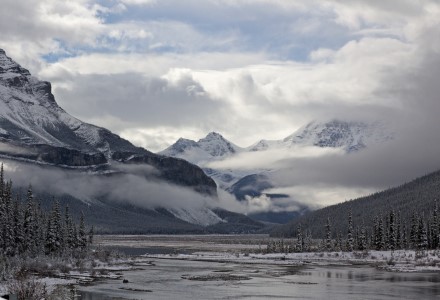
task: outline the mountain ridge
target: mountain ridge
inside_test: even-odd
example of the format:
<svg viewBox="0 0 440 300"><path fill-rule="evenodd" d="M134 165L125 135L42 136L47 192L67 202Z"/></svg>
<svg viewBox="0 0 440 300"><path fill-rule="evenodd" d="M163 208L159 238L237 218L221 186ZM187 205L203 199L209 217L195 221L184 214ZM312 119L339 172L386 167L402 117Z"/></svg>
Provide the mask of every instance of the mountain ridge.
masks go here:
<svg viewBox="0 0 440 300"><path fill-rule="evenodd" d="M217 199L217 185L201 168L182 159L162 156L136 146L107 129L83 122L67 113L58 105L52 92L52 85L48 82L39 80L24 68L7 56L5 51L0 48L0 161L20 163L24 166L39 166L55 172L73 172L75 178L84 172L83 180L98 180L103 181L123 175L136 177L140 182L162 184L169 190L169 197L179 198L179 194L170 192L174 186L192 190L204 197ZM136 232L154 233L191 232L207 232L208 227L224 221L206 206L189 209L177 206L169 211L157 204L155 208L148 209L127 203L123 204L106 199L109 191L100 191L99 197L90 202L68 194L59 196L70 199L69 204L83 208L97 227L102 228L102 232L125 232L134 227ZM155 171L138 172L134 175L128 166L146 166ZM133 203L147 201L149 195L137 194L130 197L137 197ZM260 228L262 224L252 227L244 224L248 231ZM234 227L230 224L217 224L223 232L225 226ZM125 230L118 230L116 223ZM111 189L117 189L117 186L107 186ZM119 215L123 215L130 219L124 219ZM240 231L241 225L235 224ZM86 210L83 205L92 208ZM120 169L119 165L127 166ZM42 193L50 191L35 191ZM180 202L176 198L176 205Z"/></svg>
<svg viewBox="0 0 440 300"><path fill-rule="evenodd" d="M429 216L432 212L436 199L440 199L440 170L414 179L406 183L377 192L367 196L354 199L330 206L311 212L284 225L278 227L273 230L271 234L275 236L279 236L288 237L296 235L297 226L301 225L303 229L309 230L315 238L325 237L324 229L327 219L331 220L332 232L334 233L345 234L348 222L348 215L351 211L355 223L354 226L365 226L371 230L374 226L373 221L375 216L379 217L384 216L392 211L400 215L401 220L410 220L413 214L416 213L420 216ZM338 223L334 220L340 220Z"/></svg>
<svg viewBox="0 0 440 300"><path fill-rule="evenodd" d="M251 146L243 148L235 145L217 133L210 133L205 137L196 142L192 140L181 138L175 143L159 153L188 160L200 166L206 173L214 179L219 187L235 196L236 200L245 203L249 200L265 195L272 201L278 199L281 204L283 198L287 200L289 195L270 192L270 190L277 187L271 176L276 173L277 169L260 169L218 168L212 167L223 160L241 158L245 155L253 155L257 152L266 153L271 156L280 152L291 153L306 147L333 148L341 149L346 155L386 141L394 139L394 135L384 122L377 121L373 122L347 121L333 119L328 121L313 121L300 128L290 135L280 140L261 140ZM229 151L222 151L220 155L210 154L209 149L220 149L226 145L232 145L236 147ZM264 212L256 217L265 222L269 217L272 222L276 213L265 216ZM264 155L254 156L254 159L264 159ZM301 213L308 211L304 206L300 208ZM296 203L295 199L290 199L292 203Z"/></svg>

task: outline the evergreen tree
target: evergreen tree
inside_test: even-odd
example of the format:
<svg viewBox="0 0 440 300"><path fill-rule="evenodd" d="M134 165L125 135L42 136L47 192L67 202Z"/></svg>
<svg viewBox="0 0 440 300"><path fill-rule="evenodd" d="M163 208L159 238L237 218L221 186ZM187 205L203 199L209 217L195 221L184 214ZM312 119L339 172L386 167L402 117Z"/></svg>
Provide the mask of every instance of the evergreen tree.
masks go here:
<svg viewBox="0 0 440 300"><path fill-rule="evenodd" d="M5 179L4 181L4 167L2 162L0 169L0 200L4 199L3 198L4 192Z"/></svg>
<svg viewBox="0 0 440 300"><path fill-rule="evenodd" d="M37 216L35 222L36 226L34 227L35 245L34 253L37 254L41 254L45 253L45 243L47 230L46 226L48 219L46 215L41 208L40 203L41 202L37 202L34 209L34 216Z"/></svg>
<svg viewBox="0 0 440 300"><path fill-rule="evenodd" d="M383 250L385 249L384 238L384 226L383 221L381 217L379 217L378 220L378 229L375 241L375 246L376 250Z"/></svg>
<svg viewBox="0 0 440 300"><path fill-rule="evenodd" d="M74 249L75 247L75 241L76 237L74 235L73 225L72 222L72 218L70 214L69 206L67 205L66 204L65 211L64 221L65 225L64 224L65 229L64 231L65 237L64 235L65 243L65 247L68 249Z"/></svg>
<svg viewBox="0 0 440 300"><path fill-rule="evenodd" d="M84 214L82 213L81 215L78 233L77 242L78 248L82 250L85 250L87 246L87 238L84 219ZM283 251L282 249L281 251Z"/></svg>
<svg viewBox="0 0 440 300"><path fill-rule="evenodd" d="M335 250L338 251L342 251L343 247L342 238L342 234L339 232L338 232L336 237L335 246Z"/></svg>
<svg viewBox="0 0 440 300"><path fill-rule="evenodd" d="M432 247L433 249L437 249L439 247L440 239L439 237L440 233L439 222L438 209L438 205L437 200L435 200L434 205L432 220Z"/></svg>
<svg viewBox="0 0 440 300"><path fill-rule="evenodd" d="M15 241L13 223L12 214L13 216L12 207L12 202L10 190L11 187L9 183L4 184L4 192L3 196L5 208L4 213L5 211L4 218L3 238L4 244L4 253L8 256L12 256L15 252Z"/></svg>
<svg viewBox="0 0 440 300"><path fill-rule="evenodd" d="M308 230L307 232L306 230L306 235L304 241L304 248L303 246L304 252L308 252L311 251L312 240L312 236L310 230Z"/></svg>
<svg viewBox="0 0 440 300"><path fill-rule="evenodd" d="M348 218L348 225L347 242L347 251L352 252L354 249L353 232L353 224L352 217L352 213L350 210Z"/></svg>
<svg viewBox="0 0 440 300"><path fill-rule="evenodd" d="M414 212L412 215L411 221L410 240L411 248L415 249L419 247L419 236L418 238L419 230L419 220L418 215Z"/></svg>
<svg viewBox="0 0 440 300"><path fill-rule="evenodd" d="M401 212L399 211L396 218L396 249L402 249L402 239L401 222Z"/></svg>
<svg viewBox="0 0 440 300"><path fill-rule="evenodd" d="M94 226L91 226L91 227L88 234L88 244L91 245L93 244L94 238ZM290 250L289 252L291 252Z"/></svg>
<svg viewBox="0 0 440 300"><path fill-rule="evenodd" d="M32 188L30 185L27 194L27 199L25 212L24 217L24 225L23 223L24 231L24 236L26 243L24 250L34 255L36 251L35 249L36 239L35 233L36 229L36 219L34 213L35 208L34 207Z"/></svg>
<svg viewBox="0 0 440 300"><path fill-rule="evenodd" d="M426 250L428 246L427 231L425 225L425 224L422 218L419 219L418 236L418 249L421 250Z"/></svg>
<svg viewBox="0 0 440 300"><path fill-rule="evenodd" d="M389 215L388 240L388 248L392 250L395 250L396 248L396 233L395 214L393 210L392 210Z"/></svg>
<svg viewBox="0 0 440 300"><path fill-rule="evenodd" d="M56 251L56 244L55 231L52 222L52 218L48 218L47 221L47 229L45 243L45 252L47 255L52 254Z"/></svg>
<svg viewBox="0 0 440 300"><path fill-rule="evenodd" d="M362 251L367 249L367 236L366 229L364 225L362 225L360 230L358 242L358 249Z"/></svg>
<svg viewBox="0 0 440 300"><path fill-rule="evenodd" d="M296 248L296 252L303 252L304 240L302 232L301 224L299 224L297 228L297 239Z"/></svg>
<svg viewBox="0 0 440 300"><path fill-rule="evenodd" d="M332 247L331 230L330 220L331 219L327 218L327 222L325 227L326 231L326 235L325 246L327 251L332 251Z"/></svg>
<svg viewBox="0 0 440 300"><path fill-rule="evenodd" d="M15 243L14 241L15 247L15 253L16 255L20 254L24 252L25 238L24 239L23 224L22 209L20 206L19 198L14 202L13 223L14 221L13 227L14 235Z"/></svg>
<svg viewBox="0 0 440 300"><path fill-rule="evenodd" d="M407 233L407 229L406 224L403 224L402 235L402 248L404 249L408 249L409 245L409 243Z"/></svg>
<svg viewBox="0 0 440 300"><path fill-rule="evenodd" d="M62 224L61 219L60 206L59 201L55 201L55 204L52 213L51 217L52 219L52 225L54 229L55 235L54 234L55 243L54 248L55 246L55 251L59 251L58 252L62 250L63 242L62 238L63 238Z"/></svg>

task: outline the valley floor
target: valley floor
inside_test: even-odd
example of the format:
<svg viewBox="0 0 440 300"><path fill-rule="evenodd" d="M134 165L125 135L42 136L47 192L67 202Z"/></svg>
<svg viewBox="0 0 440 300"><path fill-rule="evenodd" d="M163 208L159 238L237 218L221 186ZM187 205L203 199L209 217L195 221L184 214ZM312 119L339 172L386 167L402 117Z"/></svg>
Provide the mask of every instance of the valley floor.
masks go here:
<svg viewBox="0 0 440 300"><path fill-rule="evenodd" d="M350 272L366 273L369 277L379 274L381 278L389 278L388 273L409 274L431 274L437 279L440 271L440 250L417 252L410 250L386 251L344 252L273 253L265 254L266 245L270 238L265 235L187 235L171 236L167 235L157 236L124 236L97 236L95 246L98 250L105 252L109 249L121 253L99 260L91 260L79 267L69 265L66 271L53 271L50 276L35 277L37 280L46 284L49 291L67 294L95 293L105 286L112 290L116 285L118 289L141 289L142 285L134 285L130 282L142 278L148 278L155 272L164 277L175 276L179 283L197 281L231 282L240 283L251 278L281 284L277 278L292 275L284 270L315 270L337 271L347 275L346 281L351 285ZM194 272L186 271L186 267L195 265L200 266ZM252 273L254 269L263 269L266 275ZM174 264L180 270L178 274L171 271ZM107 299L84 296L79 299ZM8 283L4 283L0 290L5 290ZM122 281L130 277L128 285ZM249 269L248 274L240 271ZM322 273L317 272L314 278ZM157 289L157 285L151 284Z"/></svg>
<svg viewBox="0 0 440 300"><path fill-rule="evenodd" d="M266 235L150 235L128 236L118 235L120 236L97 236L97 243L103 247L108 247L145 258L162 258L171 259L230 262L252 264L258 263L286 265L290 264L299 265L369 265L392 271L410 272L425 271L440 271L440 250L432 250L420 252L412 250L380 251L371 250L362 252L316 252L294 253L274 253L264 254L267 243L273 239ZM294 240L285 239L284 243L293 243Z"/></svg>

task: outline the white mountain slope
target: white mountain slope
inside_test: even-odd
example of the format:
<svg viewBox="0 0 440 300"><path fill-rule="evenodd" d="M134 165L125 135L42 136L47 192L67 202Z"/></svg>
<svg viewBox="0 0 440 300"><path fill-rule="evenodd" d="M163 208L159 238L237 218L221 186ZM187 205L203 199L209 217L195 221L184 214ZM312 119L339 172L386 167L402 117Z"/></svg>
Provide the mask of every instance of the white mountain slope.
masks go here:
<svg viewBox="0 0 440 300"><path fill-rule="evenodd" d="M380 122L373 122L369 123L363 122L349 122L337 120L333 120L329 122L312 122L301 128L291 135L282 140L283 141L278 143L286 147L291 147L296 145L338 148L344 149L347 153L360 150L369 146L393 139L393 135L384 123Z"/></svg>
<svg viewBox="0 0 440 300"><path fill-rule="evenodd" d="M40 81L6 55L4 51L0 48L0 129L1 127L0 137L23 145L48 145L56 147L63 147L69 149L75 149L85 153L102 153L109 158L115 151L128 150L140 153L144 152L105 129L81 121L68 114L57 104L51 91L51 83Z"/></svg>
<svg viewBox="0 0 440 300"><path fill-rule="evenodd" d="M176 217L189 223L203 226L207 226L216 224L221 223L227 222L221 218L215 213L211 210L207 208L200 209L188 208L179 208L175 207L177 208L166 209Z"/></svg>
<svg viewBox="0 0 440 300"><path fill-rule="evenodd" d="M360 150L369 146L393 139L393 135L384 123L380 122L373 122L369 123L363 122L350 122L337 120L333 120L328 122L322 122L314 121L299 129L291 135L281 140L262 140L247 148L248 151L263 151L273 149L288 149L299 146L315 146L323 148L327 147L332 148L341 148L347 153Z"/></svg>

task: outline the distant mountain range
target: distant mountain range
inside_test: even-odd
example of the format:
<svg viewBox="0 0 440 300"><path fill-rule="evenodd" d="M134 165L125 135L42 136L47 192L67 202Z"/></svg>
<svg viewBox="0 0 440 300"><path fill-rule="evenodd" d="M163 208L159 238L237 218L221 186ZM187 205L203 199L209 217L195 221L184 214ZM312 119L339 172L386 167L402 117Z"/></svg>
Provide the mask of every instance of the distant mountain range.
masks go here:
<svg viewBox="0 0 440 300"><path fill-rule="evenodd" d="M326 122L322 122L314 121L299 129L291 135L281 140L262 140L247 148L248 151L261 151L273 149L289 149L296 146L311 146L335 148L340 148L348 153L360 150L370 145L381 143L388 140L393 139L393 135L389 131L385 124L378 122L367 123L365 122L353 122L337 120L333 120Z"/></svg>
<svg viewBox="0 0 440 300"><path fill-rule="evenodd" d="M282 140L261 140L246 148L239 147L226 139L221 134L214 132L209 133L206 137L197 141L181 138L174 144L159 153L163 155L184 159L198 165L210 176L215 180L218 186L234 195L240 202L249 197L258 197L264 193L273 199L278 198L289 197L282 194L269 194L266 190L276 187L276 183L270 177L276 169L269 169L211 168L212 163L225 160L248 153L278 151L293 152L303 147L338 148L348 154L354 152L359 151L370 146L382 143L393 139L394 135L383 122L353 122L338 120L332 120L325 122L313 121ZM277 217L277 213L270 213L270 218L265 213L258 213L254 217L264 221L281 222ZM298 216L299 212L294 212L289 215L293 217ZM301 212L307 211L307 207L302 207ZM283 223L287 218L282 218ZM281 213L285 215L286 211Z"/></svg>
<svg viewBox="0 0 440 300"><path fill-rule="evenodd" d="M126 174L139 176L146 182L165 183L169 185L187 188L207 197L217 198L217 188L215 182L203 172L201 168L184 160L157 154L133 145L107 129L88 124L73 117L58 106L51 91L51 84L33 77L28 70L22 67L6 55L5 51L0 49L0 161L14 161L22 164L62 170L66 173L70 170L78 171L104 179ZM130 233L130 228L137 232L204 232L208 226L216 225L217 229L222 232L227 228L233 229L230 223L218 214L226 215L230 212L216 213L212 207L157 207L150 209L140 209L131 203L114 203L104 196L87 203L90 220L99 229L104 232L115 232L119 230ZM260 223L249 220L244 216L239 220L244 221L243 231L251 231L262 227ZM129 168L115 167L122 166L148 166L154 171L141 174L132 174ZM85 209L84 200L70 195L63 195L71 205ZM212 148L209 155L221 155L221 149ZM149 195L139 195L138 203L148 200ZM240 232L240 224L235 224L235 230ZM209 150L209 141L206 141L206 149ZM83 180L91 180L86 175ZM47 190L39 192L49 193Z"/></svg>
<svg viewBox="0 0 440 300"><path fill-rule="evenodd" d="M192 140L181 138L172 145L158 153L168 156L181 158L197 164L226 158L240 153L272 150L277 149L292 149L293 147L310 146L336 148L340 148L348 153L360 150L367 146L393 139L393 136L384 124L379 122L368 123L364 122L352 122L337 120L332 120L327 122L320 122L314 121L299 129L291 135L281 140L261 140L251 146L244 148L238 146L229 141L220 134L215 132L211 132L205 137L196 142Z"/></svg>

